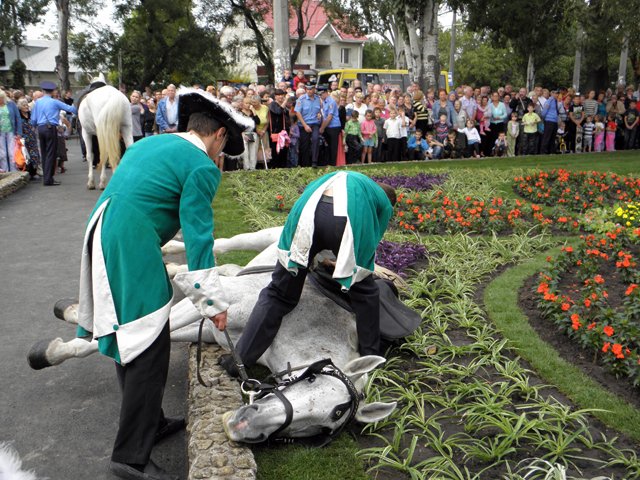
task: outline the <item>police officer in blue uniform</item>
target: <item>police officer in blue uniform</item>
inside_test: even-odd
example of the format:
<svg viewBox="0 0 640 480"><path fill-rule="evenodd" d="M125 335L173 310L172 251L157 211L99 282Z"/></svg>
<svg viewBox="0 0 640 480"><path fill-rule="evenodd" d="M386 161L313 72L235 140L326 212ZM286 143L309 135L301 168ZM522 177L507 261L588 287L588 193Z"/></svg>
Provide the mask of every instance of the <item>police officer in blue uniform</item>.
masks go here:
<svg viewBox="0 0 640 480"><path fill-rule="evenodd" d="M339 115L339 111L337 103L331 96L326 87L320 87L319 90L322 101L322 111L323 121L320 128L320 132L325 138L328 148L328 165L336 166L337 159L339 136L342 129Z"/></svg>
<svg viewBox="0 0 640 480"><path fill-rule="evenodd" d="M299 122L300 128L299 151L299 164L304 167L312 166L317 168L318 162L320 129L322 117L321 111L322 107L321 99L315 95L315 85L308 83L305 86L307 93L299 98L296 103L295 109Z"/></svg>
<svg viewBox="0 0 640 480"><path fill-rule="evenodd" d="M43 81L40 86L44 92L44 96L35 102L31 115L31 123L37 127L42 161L43 179L43 185L47 186L60 185L60 182L54 180L56 167L57 145L57 130L59 125L60 109L72 114L77 114L77 109L59 100L52 98L52 92L56 89L56 85L50 81Z"/></svg>

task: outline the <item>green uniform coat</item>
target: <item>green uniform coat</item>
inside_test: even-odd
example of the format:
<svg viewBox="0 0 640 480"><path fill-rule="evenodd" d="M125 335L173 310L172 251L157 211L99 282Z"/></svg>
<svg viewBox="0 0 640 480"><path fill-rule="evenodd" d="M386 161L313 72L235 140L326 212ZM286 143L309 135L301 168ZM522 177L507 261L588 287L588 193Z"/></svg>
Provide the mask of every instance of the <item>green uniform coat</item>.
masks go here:
<svg viewBox="0 0 640 480"><path fill-rule="evenodd" d="M324 192L329 189L333 189L333 199L334 215L348 217L337 258L333 278L341 284L343 290L348 290L351 285L373 273L375 266L375 252L393 214L393 207L383 189L367 176L356 172L341 171L325 175L310 183L294 205L286 221L278 246L278 254L280 263L291 272L295 274L299 268L306 268L309 261L309 254L313 238L315 210Z"/></svg>
<svg viewBox="0 0 640 480"><path fill-rule="evenodd" d="M176 277L175 281L193 302L203 316L210 317L228 308L214 268L213 245L213 214L211 205L222 175L206 152L205 146L196 135L187 133L155 136L137 142L128 148L120 165L93 210L86 230L81 266L79 316L79 336L91 335L99 342L99 351L122 364L130 363L153 342L168 320L173 292L162 258L161 247L182 228L189 271Z"/></svg>

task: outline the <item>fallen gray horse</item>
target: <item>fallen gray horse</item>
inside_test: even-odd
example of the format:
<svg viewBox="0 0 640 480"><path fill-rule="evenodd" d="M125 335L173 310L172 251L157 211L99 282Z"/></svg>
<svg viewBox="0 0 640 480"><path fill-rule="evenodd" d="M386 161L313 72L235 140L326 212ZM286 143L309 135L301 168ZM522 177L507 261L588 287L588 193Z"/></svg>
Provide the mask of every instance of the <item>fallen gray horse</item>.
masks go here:
<svg viewBox="0 0 640 480"><path fill-rule="evenodd" d="M369 404L358 401L364 387L367 373L385 361L382 357L373 356L359 357L354 316L307 283L299 304L295 310L285 318L273 343L258 362L273 372L285 370L290 365L310 365L324 359L331 359L332 365L317 364L314 371L307 371L304 379L270 392L250 405L245 405L225 415L224 423L227 434L232 440L251 443L265 441L276 433L280 437L295 438L308 437L320 434L330 437L352 418L365 423L379 421L391 413L397 404L376 402ZM214 252L252 249L260 252L244 269L236 266L220 266L222 285L230 302L227 331L235 344L257 300L258 294L270 282L271 272L265 270L276 263L276 242L282 227L216 240ZM70 358L85 357L97 351L97 343L76 339L65 342L60 338L35 343L28 355L29 364L36 369L57 365ZM201 317L189 299L184 299L173 306L170 315L171 337L173 341L196 341L198 334L198 321ZM223 333L214 328L211 322L204 322L203 340L229 349ZM60 301L56 306L56 315L72 323L77 322L77 305L68 301ZM240 270L258 273L236 275Z"/></svg>

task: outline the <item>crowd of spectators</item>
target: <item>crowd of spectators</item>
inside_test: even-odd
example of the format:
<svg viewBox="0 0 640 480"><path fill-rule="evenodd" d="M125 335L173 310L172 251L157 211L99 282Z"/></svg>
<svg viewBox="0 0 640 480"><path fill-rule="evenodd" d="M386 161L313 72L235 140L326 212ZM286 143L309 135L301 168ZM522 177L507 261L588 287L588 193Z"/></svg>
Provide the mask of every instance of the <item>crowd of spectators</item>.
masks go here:
<svg viewBox="0 0 640 480"><path fill-rule="evenodd" d="M219 158L217 164L222 169L283 168L413 160L504 156L607 151L634 149L640 147L638 100L640 93L633 87L582 94L571 88L549 89L537 86L531 91L506 85L493 91L488 87L460 86L451 91L429 89L424 93L415 82L404 91L379 84L362 85L358 80L349 85L339 86L337 82L317 88L300 70L294 77L287 71L276 85L223 86L217 90L212 84L203 89L243 114L253 119L256 125L255 131L244 135L245 151L241 158ZM178 102L175 84L153 92L151 87L130 92L134 141L146 136L177 131ZM38 158L37 141L26 125L32 105L42 94L36 90L24 94L20 91L0 90L0 171L13 170L11 149L14 136L22 136L30 154ZM64 118L60 134L63 138L72 131L72 125ZM67 103L74 103L70 90L60 98ZM64 172L65 151L60 151L59 166Z"/></svg>

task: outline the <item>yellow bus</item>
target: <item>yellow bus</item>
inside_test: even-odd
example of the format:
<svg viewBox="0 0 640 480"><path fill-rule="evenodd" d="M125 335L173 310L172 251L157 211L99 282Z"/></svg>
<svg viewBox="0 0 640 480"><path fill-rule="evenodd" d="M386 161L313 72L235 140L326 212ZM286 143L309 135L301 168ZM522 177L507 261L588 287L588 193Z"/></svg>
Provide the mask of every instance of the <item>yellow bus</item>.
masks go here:
<svg viewBox="0 0 640 480"><path fill-rule="evenodd" d="M398 89L403 92L407 90L411 83L408 70L372 69L333 69L320 71L317 76L317 86L329 87L332 82L336 81L340 87L347 87L351 86L354 80L360 80L363 89L363 93L367 93L366 89L368 84L382 84L383 90L390 89ZM451 87L450 82L450 76L447 71L440 71L439 85L449 93Z"/></svg>

